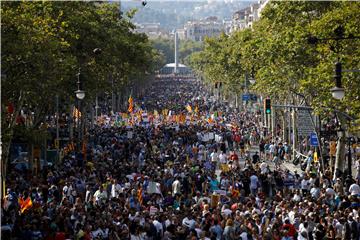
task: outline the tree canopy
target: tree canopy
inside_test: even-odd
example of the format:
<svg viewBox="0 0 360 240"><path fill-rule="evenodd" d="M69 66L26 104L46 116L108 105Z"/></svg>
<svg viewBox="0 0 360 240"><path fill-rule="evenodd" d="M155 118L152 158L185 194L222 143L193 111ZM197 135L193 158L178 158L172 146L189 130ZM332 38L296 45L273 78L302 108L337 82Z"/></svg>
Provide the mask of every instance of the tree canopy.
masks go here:
<svg viewBox="0 0 360 240"><path fill-rule="evenodd" d="M264 96L269 96L275 101L285 101L289 103L298 104L300 99L299 95L303 96L309 104L318 111L327 111L335 106L339 110L347 113L359 119L360 115L360 103L359 99L360 93L360 74L355 72L343 72L342 77L343 86L345 90L345 98L340 101L332 98L330 89L335 86L334 78L335 62L340 61L344 69L351 70L360 69L359 39L351 39L336 41L331 40L313 45L308 42L308 36L315 36L319 38L335 38L336 29L344 29L344 36L350 35L360 37L360 21L359 17L360 3L356 2L311 2L307 1L287 2L270 1L262 12L261 17L254 25L252 29L241 30L229 36L221 36L216 39L205 39L204 50L194 54L190 58L191 66L208 81L212 83L221 81L226 88L235 91L241 90L244 83L245 75L253 75L257 82L251 88Z"/></svg>
<svg viewBox="0 0 360 240"><path fill-rule="evenodd" d="M8 147L14 132L17 117L21 110L34 113L34 119L31 129L37 129L47 114L55 112L55 95L59 96L63 101L69 105L75 101L75 96L74 92L77 88L77 72L81 72L82 87L86 92L85 103L94 101L96 94L110 90L112 86L109 82L109 78L113 79L115 83L114 88L118 89L135 79L144 79L160 67L158 64L161 56L152 46L146 35L134 33L135 26L131 23L129 18L121 15L116 4L93 2L55 2L47 1L35 2L22 1L18 2L3 2L1 6L2 20L1 24L2 90L2 124L4 148ZM94 54L94 48L101 48L101 54ZM12 114L6 106L10 106L14 109Z"/></svg>

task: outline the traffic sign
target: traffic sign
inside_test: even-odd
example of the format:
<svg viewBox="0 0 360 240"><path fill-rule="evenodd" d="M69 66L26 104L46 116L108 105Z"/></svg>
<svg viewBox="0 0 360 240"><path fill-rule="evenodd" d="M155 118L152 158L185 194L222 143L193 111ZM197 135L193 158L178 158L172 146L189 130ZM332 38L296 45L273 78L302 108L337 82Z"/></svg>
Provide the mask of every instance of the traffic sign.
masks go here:
<svg viewBox="0 0 360 240"><path fill-rule="evenodd" d="M312 132L314 133L311 133L310 138L310 142L311 146L313 146L317 147L319 145L318 140L316 133Z"/></svg>
<svg viewBox="0 0 360 240"><path fill-rule="evenodd" d="M250 94L243 94L242 97L242 101L249 101L250 99Z"/></svg>
<svg viewBox="0 0 360 240"><path fill-rule="evenodd" d="M301 110L299 109L297 113L297 124L298 136L307 137L311 135L313 133L314 129L313 125L311 112L308 110Z"/></svg>

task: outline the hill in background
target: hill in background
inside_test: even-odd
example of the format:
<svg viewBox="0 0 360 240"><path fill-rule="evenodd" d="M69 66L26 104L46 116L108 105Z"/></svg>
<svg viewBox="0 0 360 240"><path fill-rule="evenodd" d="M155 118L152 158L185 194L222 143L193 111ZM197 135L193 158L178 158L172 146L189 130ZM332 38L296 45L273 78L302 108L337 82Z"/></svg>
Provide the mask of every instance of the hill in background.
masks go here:
<svg viewBox="0 0 360 240"><path fill-rule="evenodd" d="M234 2L226 1L210 1L206 2L196 1L154 1L148 0L146 6L142 6L141 1L121 1L122 12L126 12L130 9L137 8L138 10L132 22L140 24L147 23L159 23L163 29L170 30L177 28L182 28L185 23L190 20L197 20L211 16L215 16L222 20L230 20L234 12L250 5L251 1L232 1Z"/></svg>

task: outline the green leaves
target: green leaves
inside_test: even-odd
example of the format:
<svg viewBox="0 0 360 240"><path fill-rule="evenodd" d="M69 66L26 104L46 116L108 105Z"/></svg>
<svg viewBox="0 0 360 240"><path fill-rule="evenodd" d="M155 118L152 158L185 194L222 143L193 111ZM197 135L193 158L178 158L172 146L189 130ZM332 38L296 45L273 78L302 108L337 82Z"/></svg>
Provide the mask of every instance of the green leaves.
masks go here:
<svg viewBox="0 0 360 240"><path fill-rule="evenodd" d="M70 105L75 102L76 76L80 67L83 80L83 87L86 92L85 103L93 103L96 94L111 90L112 86L109 82L109 76L113 77L115 91L128 84L133 77L142 78L155 70L159 56L153 49L146 36L134 33L134 25L127 19L122 18L116 4L107 3L83 2L20 1L18 2L5 2L1 4L1 9L2 83L2 128L5 134L9 134L9 143L14 132L15 116L9 117L6 111L5 104L14 103L16 114L20 111L33 112L35 116L33 130L38 128L45 116L54 113L55 105L55 95L59 95L65 105ZM92 51L96 48L102 48L102 53L98 56Z"/></svg>
<svg viewBox="0 0 360 240"><path fill-rule="evenodd" d="M348 40L321 42L316 45L312 45L307 42L307 38L311 35L321 38L331 38L336 37L334 32L339 26L343 26L346 35L360 36L360 19L358 14L360 9L360 2L312 2L308 1L286 2L270 1L261 14L261 19L254 24L252 29L247 29L236 32L226 38L210 39L205 42L205 47L202 52L194 54L191 58L192 67L200 71L207 80L213 83L221 80L230 89L239 90L231 86L244 86L244 75L253 73L257 83L251 87L261 94L283 101L287 99L292 104L299 104L298 94L305 96L306 100L318 111L336 106L338 110L344 111L354 116L360 117L359 101L360 91L360 74L351 72L343 72L343 85L346 91L344 100L339 101L332 98L330 89L335 86L334 79L334 63L339 59L343 65L343 70L360 69L360 55L359 40ZM199 65L203 61L208 61L206 65Z"/></svg>

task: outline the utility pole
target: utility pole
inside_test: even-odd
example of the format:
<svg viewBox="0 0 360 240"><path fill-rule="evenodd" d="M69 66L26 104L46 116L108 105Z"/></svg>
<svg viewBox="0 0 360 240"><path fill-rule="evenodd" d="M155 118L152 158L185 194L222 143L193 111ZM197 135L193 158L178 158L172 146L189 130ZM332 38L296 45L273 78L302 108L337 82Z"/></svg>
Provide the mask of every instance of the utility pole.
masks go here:
<svg viewBox="0 0 360 240"><path fill-rule="evenodd" d="M293 128L292 129L292 155L294 160L296 156L295 157L296 150L295 150L297 146L296 141L296 125L295 112L295 108L292 108L291 110L292 124Z"/></svg>
<svg viewBox="0 0 360 240"><path fill-rule="evenodd" d="M274 141L276 137L276 130L275 115L275 110L273 106L270 108L272 109L271 112L271 119L272 139Z"/></svg>
<svg viewBox="0 0 360 240"><path fill-rule="evenodd" d="M55 146L56 144L57 154L57 163L59 163L59 150L60 146L58 145L60 144L59 137L59 97L60 96L56 95L56 142Z"/></svg>
<svg viewBox="0 0 360 240"><path fill-rule="evenodd" d="M95 105L95 122L97 120L98 116L98 111L99 107L98 102L98 94L96 94Z"/></svg>

